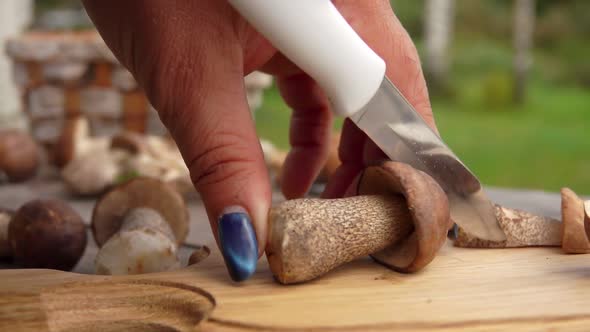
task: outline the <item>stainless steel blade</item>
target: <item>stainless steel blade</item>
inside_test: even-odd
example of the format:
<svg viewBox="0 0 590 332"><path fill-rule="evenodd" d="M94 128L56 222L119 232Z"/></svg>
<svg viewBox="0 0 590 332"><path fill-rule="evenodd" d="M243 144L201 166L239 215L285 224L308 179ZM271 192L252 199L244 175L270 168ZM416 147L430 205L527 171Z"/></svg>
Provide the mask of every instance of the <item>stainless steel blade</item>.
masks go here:
<svg viewBox="0 0 590 332"><path fill-rule="evenodd" d="M431 129L392 83L385 77L376 95L364 108L350 117L387 155L392 160L407 163L433 177L448 195L452 219L467 232L483 239L494 241L505 241L505 236L496 219L492 203L487 197L478 179L456 156L446 145L438 135Z"/></svg>

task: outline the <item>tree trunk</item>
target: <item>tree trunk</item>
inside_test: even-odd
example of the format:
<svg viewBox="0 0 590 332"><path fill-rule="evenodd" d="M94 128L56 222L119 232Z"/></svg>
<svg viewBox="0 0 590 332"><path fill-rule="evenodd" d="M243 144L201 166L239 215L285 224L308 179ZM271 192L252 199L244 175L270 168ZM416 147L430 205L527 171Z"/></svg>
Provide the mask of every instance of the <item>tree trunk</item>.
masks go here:
<svg viewBox="0 0 590 332"><path fill-rule="evenodd" d="M514 99L517 103L521 103L525 100L526 94L526 86L529 69L532 62L531 51L533 43L533 36L535 20L535 0L514 0L514 16L513 37L514 57L513 61L514 71Z"/></svg>
<svg viewBox="0 0 590 332"><path fill-rule="evenodd" d="M452 38L454 15L454 0L426 0L425 5L424 27L425 35L425 69L431 90L444 90L448 83L449 61L449 46Z"/></svg>

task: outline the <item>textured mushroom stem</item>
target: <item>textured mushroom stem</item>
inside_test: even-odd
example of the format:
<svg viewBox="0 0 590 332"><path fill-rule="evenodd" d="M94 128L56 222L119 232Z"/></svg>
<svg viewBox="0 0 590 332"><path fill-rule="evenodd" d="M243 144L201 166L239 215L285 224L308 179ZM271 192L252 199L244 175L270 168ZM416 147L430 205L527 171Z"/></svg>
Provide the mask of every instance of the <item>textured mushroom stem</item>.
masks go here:
<svg viewBox="0 0 590 332"><path fill-rule="evenodd" d="M286 201L272 208L269 217L270 228L267 255L271 270L279 282L286 284L302 282L316 278L342 264L363 256L378 252L408 237L413 229L412 219L404 197L400 195L365 195L339 199L302 199Z"/></svg>
<svg viewBox="0 0 590 332"><path fill-rule="evenodd" d="M506 241L497 242L480 239L470 234L465 232L462 228L458 228L454 245L459 247L480 248L504 248L550 246L560 246L562 241L561 236L562 223L558 220L551 218L532 214L528 212L504 207L496 205L495 210L496 218L506 237Z"/></svg>
<svg viewBox="0 0 590 332"><path fill-rule="evenodd" d="M477 248L500 248L523 247L541 247L560 246L565 253L590 253L590 242L584 232L585 209L584 201L577 196L575 192L565 187L561 190L562 204L562 220L536 215L523 211L495 205L496 219L507 237L506 241L498 242L489 241L477 238L459 228L456 235L455 246Z"/></svg>
<svg viewBox="0 0 590 332"><path fill-rule="evenodd" d="M105 243L98 252L95 263L97 274L119 275L124 274L137 274L151 272L157 272L169 270L179 267L178 248L174 234L170 226L157 211L147 208L136 208L129 211L125 217L120 230Z"/></svg>

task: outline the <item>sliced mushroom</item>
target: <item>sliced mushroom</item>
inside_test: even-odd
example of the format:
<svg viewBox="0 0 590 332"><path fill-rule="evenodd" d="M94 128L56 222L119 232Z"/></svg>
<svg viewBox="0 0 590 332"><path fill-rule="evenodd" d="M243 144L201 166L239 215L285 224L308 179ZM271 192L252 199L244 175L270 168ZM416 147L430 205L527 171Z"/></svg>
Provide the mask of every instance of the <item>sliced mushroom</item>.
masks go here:
<svg viewBox="0 0 590 332"><path fill-rule="evenodd" d="M269 215L269 238L266 252L272 272L281 283L296 283L310 280L324 274L338 266L359 257L370 255L379 262L393 269L404 272L413 272L422 268L432 261L446 239L447 230L450 226L450 212L446 196L438 184L426 174L407 165L395 162L383 162L377 165L366 168L351 187L351 193L360 195L341 199L302 199L286 201L272 208Z"/></svg>
<svg viewBox="0 0 590 332"><path fill-rule="evenodd" d="M584 203L570 188L564 188L561 190L562 202L562 248L567 253L590 253L590 242L585 233L584 226L585 210Z"/></svg>
<svg viewBox="0 0 590 332"><path fill-rule="evenodd" d="M561 246L565 253L590 253L590 244L584 233L584 203L571 189L565 188L561 190L562 204L562 220L536 215L523 211L495 205L496 217L508 240L501 242L496 242L483 240L466 233L463 229L458 228L454 244L460 247L483 248L535 247Z"/></svg>

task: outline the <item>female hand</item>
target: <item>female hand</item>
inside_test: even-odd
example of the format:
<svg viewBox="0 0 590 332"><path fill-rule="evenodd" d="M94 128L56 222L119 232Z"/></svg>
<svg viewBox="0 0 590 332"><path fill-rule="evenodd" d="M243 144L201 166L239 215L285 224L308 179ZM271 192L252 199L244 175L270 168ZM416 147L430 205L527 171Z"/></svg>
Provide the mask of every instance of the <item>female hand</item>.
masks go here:
<svg viewBox="0 0 590 332"><path fill-rule="evenodd" d="M290 62L248 24L225 0L182 0L172 1L150 0L84 0L84 5L103 38L122 64L133 74L176 142L191 173L192 180L206 207L211 226L222 252L232 279L239 281L247 279L255 270L258 257L263 253L267 238L267 216L271 200L271 189L268 173L247 102L243 76L255 70L260 70L274 75L284 100L293 110L290 128L291 149L284 165L282 191L287 198L297 198L305 194L320 171L328 155L332 116L327 100L320 88L311 78ZM431 126L435 128L426 87L417 52L408 34L394 15L388 0L356 1L339 1L333 3L365 42L387 62L387 75ZM324 197L336 197L341 195L357 173L371 160L384 157L381 151L348 119L344 124L339 152L342 164L327 186Z"/></svg>

